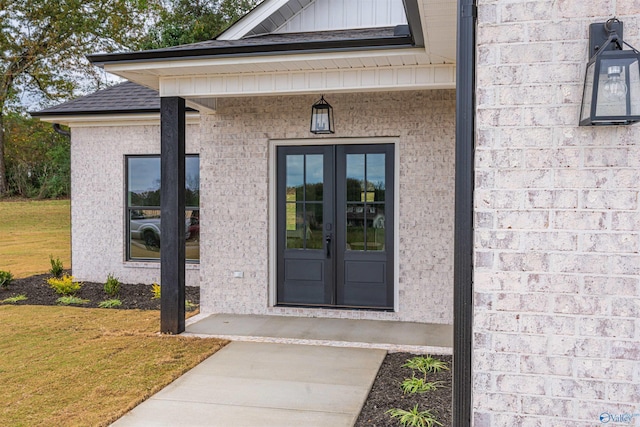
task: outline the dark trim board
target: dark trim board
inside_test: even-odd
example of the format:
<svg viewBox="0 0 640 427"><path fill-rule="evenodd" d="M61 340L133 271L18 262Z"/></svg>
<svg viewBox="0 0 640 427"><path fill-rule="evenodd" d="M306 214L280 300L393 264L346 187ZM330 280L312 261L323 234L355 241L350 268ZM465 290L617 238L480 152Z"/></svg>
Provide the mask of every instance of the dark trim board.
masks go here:
<svg viewBox="0 0 640 427"><path fill-rule="evenodd" d="M88 60L95 65L101 66L107 63L191 59L203 59L215 57L230 57L234 56L314 53L321 52L337 52L361 50L369 50L395 48L413 48L414 44L410 36L384 37L369 39L357 39L299 42L274 43L259 45L228 45L174 49L163 49L125 53L87 55Z"/></svg>
<svg viewBox="0 0 640 427"><path fill-rule="evenodd" d="M161 98L161 208L162 230L161 273L161 333L178 334L184 332L185 328L185 186L185 99L177 97Z"/></svg>
<svg viewBox="0 0 640 427"><path fill-rule="evenodd" d="M476 0L458 0L458 18L456 82L456 161L455 184L455 227L454 250L454 350L453 373L453 425L457 427L471 426L472 408L472 363L473 291L473 201L474 179L475 117L475 30L477 15Z"/></svg>

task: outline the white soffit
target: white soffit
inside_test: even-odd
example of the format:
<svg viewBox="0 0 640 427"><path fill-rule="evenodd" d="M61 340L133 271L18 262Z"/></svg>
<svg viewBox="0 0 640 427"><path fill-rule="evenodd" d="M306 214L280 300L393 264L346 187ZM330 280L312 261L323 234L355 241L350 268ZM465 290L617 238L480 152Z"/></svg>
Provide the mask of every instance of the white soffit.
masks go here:
<svg viewBox="0 0 640 427"><path fill-rule="evenodd" d="M425 44L425 48L430 58L433 63L456 63L457 15L457 0L417 0L421 15L421 21Z"/></svg>
<svg viewBox="0 0 640 427"><path fill-rule="evenodd" d="M70 115L46 116L38 117L41 121L60 124L74 128L84 127L123 126L135 126L156 125L160 125L160 112L156 113L141 113L109 114L86 114ZM186 124L191 125L196 125L200 124L200 112L186 112Z"/></svg>

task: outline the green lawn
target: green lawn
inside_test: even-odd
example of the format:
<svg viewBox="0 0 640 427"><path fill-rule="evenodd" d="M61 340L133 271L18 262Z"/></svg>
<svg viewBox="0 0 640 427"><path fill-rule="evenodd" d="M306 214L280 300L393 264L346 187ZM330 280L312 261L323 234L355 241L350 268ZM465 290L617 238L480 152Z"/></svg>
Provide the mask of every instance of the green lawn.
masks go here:
<svg viewBox="0 0 640 427"><path fill-rule="evenodd" d="M198 339L159 335L159 311L119 310L37 306L13 306L0 304L0 389L3 395L0 410L0 426L97 426L108 425L133 407L218 350L225 342L213 339ZM45 273L50 269L49 254L61 258L66 269L70 267L70 229L69 200L54 201L0 201L0 270L10 271L16 277Z"/></svg>
<svg viewBox="0 0 640 427"><path fill-rule="evenodd" d="M2 393L2 404L0 408L0 426L95 426L108 425L143 400L153 394L224 345L224 341L158 335L159 311L92 309L64 307L0 305L0 381Z"/></svg>
<svg viewBox="0 0 640 427"><path fill-rule="evenodd" d="M17 278L37 274L46 273L50 267L49 255L61 259L65 268L71 268L70 251L70 200L21 201L10 201L2 200L0 204L0 270L9 271Z"/></svg>

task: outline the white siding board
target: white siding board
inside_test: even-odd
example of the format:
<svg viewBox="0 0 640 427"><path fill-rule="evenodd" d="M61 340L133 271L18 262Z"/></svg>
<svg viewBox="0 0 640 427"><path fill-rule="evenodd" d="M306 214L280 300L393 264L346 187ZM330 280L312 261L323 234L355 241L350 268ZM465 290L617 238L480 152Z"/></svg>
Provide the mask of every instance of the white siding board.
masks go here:
<svg viewBox="0 0 640 427"><path fill-rule="evenodd" d="M205 77L196 77L198 78L194 78L194 84L196 93L200 93L209 91L209 82L207 78Z"/></svg>
<svg viewBox="0 0 640 427"><path fill-rule="evenodd" d="M207 77L184 77L176 80L172 78L161 81L160 92L163 96L203 97L218 97L252 95L270 95L300 93L328 90L335 92L374 90L402 90L420 88L455 88L455 66L418 66L384 67L369 69L332 69L325 71L307 71L281 72L269 74L252 74L222 75Z"/></svg>
<svg viewBox="0 0 640 427"><path fill-rule="evenodd" d="M407 23L402 0L315 0L306 7L279 26L274 32L281 33L320 31L374 27L393 26Z"/></svg>

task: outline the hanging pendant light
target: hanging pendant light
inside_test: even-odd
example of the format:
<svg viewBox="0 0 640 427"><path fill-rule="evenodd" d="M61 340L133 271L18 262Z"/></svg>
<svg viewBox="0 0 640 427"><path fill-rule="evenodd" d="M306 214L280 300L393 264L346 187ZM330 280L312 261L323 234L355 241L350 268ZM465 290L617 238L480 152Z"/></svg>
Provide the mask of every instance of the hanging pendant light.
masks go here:
<svg viewBox="0 0 640 427"><path fill-rule="evenodd" d="M334 132L333 109L331 105L326 102L323 95L320 100L315 103L312 107L311 118L310 132L316 134L333 134Z"/></svg>

